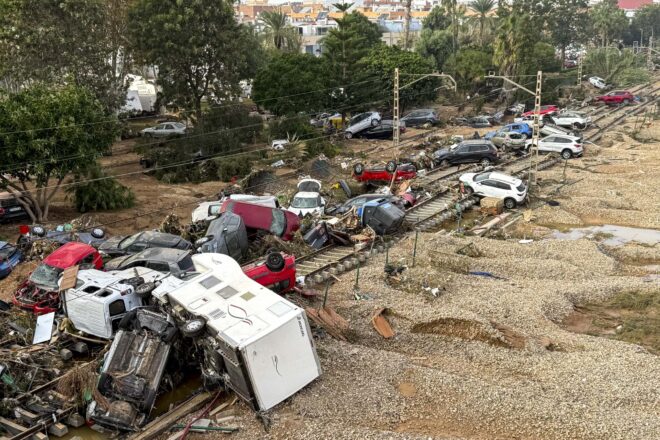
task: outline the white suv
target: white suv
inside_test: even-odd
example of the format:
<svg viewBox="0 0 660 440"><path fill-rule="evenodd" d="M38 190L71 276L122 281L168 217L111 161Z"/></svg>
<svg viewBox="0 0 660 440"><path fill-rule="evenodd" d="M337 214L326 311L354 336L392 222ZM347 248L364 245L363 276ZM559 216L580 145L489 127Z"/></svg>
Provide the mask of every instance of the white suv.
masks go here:
<svg viewBox="0 0 660 440"><path fill-rule="evenodd" d="M325 208L325 199L321 197L320 193L321 187L321 182L317 180L309 178L303 178L298 184L298 191L293 198L290 206L287 210L299 216L303 217L308 214L313 215L323 215Z"/></svg>
<svg viewBox="0 0 660 440"><path fill-rule="evenodd" d="M573 128L577 130L582 130L586 128L591 123L591 119L587 116L585 116L577 112L569 111L565 111L555 116L550 117L553 123L556 125L564 127L569 127Z"/></svg>
<svg viewBox="0 0 660 440"><path fill-rule="evenodd" d="M381 115L377 112L365 112L357 115L351 118L345 131L345 135L346 139L351 139L355 135L367 129L378 126L382 120Z"/></svg>
<svg viewBox="0 0 660 440"><path fill-rule="evenodd" d="M497 172L490 171L479 173L467 173L460 176L459 180L463 187L465 193L469 195L473 194L480 197L491 197L503 199L504 205L507 209L512 209L524 201L527 195L527 187L521 179Z"/></svg>
<svg viewBox="0 0 660 440"><path fill-rule="evenodd" d="M539 152L553 152L561 154L563 159L567 160L573 157L583 156L584 150L581 137L569 135L561 135L557 134L555 135L551 135L539 140ZM528 150L532 145L532 140L528 140L525 148Z"/></svg>
<svg viewBox="0 0 660 440"><path fill-rule="evenodd" d="M589 83L595 87L599 89L603 89L607 87L605 80L599 77L595 76L589 78Z"/></svg>

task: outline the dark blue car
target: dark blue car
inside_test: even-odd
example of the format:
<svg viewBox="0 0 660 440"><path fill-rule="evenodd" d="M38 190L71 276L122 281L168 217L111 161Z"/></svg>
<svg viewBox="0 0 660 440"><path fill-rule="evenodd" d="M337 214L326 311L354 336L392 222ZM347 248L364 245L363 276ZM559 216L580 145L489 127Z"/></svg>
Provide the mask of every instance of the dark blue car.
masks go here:
<svg viewBox="0 0 660 440"><path fill-rule="evenodd" d="M9 275L15 266L17 266L21 262L22 258L22 253L14 246L6 242L0 241L0 279L1 279Z"/></svg>

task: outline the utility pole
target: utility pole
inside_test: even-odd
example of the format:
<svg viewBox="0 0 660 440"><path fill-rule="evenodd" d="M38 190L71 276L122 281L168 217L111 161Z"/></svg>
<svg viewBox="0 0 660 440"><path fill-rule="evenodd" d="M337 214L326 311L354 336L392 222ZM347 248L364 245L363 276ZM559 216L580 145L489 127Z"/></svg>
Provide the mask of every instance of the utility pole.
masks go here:
<svg viewBox="0 0 660 440"><path fill-rule="evenodd" d="M653 41L654 39L652 34L649 38L647 54L647 59L646 61L648 70L653 71L655 66L654 67L653 56Z"/></svg>
<svg viewBox="0 0 660 440"><path fill-rule="evenodd" d="M536 183L536 175L538 171L538 163L539 153L538 148L540 129L540 113L541 101L542 79L542 71L537 72L536 90L534 92L527 88L504 76L496 76L493 71L490 71L487 76L489 78L496 78L504 80L506 82L511 84L535 97L534 120L533 125L532 148L535 149L535 168L534 183ZM532 163L531 161L528 173L528 180L531 190L532 180L531 171L532 167Z"/></svg>
<svg viewBox="0 0 660 440"><path fill-rule="evenodd" d="M394 80L394 96L393 119L393 147L398 154L399 142L400 138L399 134L400 120L400 101L399 96L400 90L410 86L415 83L429 77L445 78L450 81L452 85L451 87L455 92L457 88L457 84L454 78L450 75L437 72L426 74L410 74L410 76L414 76L418 78L400 87L399 86L399 69L395 67Z"/></svg>
<svg viewBox="0 0 660 440"><path fill-rule="evenodd" d="M582 80L582 75L583 63L581 55L578 60L577 80L577 86L581 86Z"/></svg>

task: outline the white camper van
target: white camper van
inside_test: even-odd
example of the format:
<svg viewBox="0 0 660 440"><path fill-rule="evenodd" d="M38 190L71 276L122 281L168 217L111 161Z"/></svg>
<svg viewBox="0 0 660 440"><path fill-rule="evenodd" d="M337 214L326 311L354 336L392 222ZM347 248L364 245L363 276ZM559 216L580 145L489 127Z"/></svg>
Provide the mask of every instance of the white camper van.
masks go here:
<svg viewBox="0 0 660 440"><path fill-rule="evenodd" d="M322 371L304 310L246 276L237 262L230 257L222 254L206 253L192 256L195 268L200 274L167 293L153 295L163 303L169 303L172 313L181 324L180 329L184 336L192 337L204 350L204 363L202 371L206 383L222 383L233 390L258 411L268 410L292 395L317 378Z"/></svg>

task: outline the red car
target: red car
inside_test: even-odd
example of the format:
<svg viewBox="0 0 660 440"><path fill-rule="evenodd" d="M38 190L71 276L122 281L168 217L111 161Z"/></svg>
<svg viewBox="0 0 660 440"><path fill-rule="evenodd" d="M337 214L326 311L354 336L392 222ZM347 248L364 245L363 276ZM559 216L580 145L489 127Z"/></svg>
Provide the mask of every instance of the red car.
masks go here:
<svg viewBox="0 0 660 440"><path fill-rule="evenodd" d="M353 176L358 182L371 183L391 183L393 175L395 175L394 180L398 182L415 178L417 175L415 166L411 164L403 164L397 165L394 161L390 161L383 167L378 167L369 169L365 169L364 165L361 163L356 164L353 169Z"/></svg>
<svg viewBox="0 0 660 440"><path fill-rule="evenodd" d="M80 242L69 242L60 247L43 260L41 264L31 273L27 280L22 283L14 294L13 303L21 308L33 311L36 314L43 314L57 311L59 307L59 290L58 281L63 271L70 267L79 265L81 269L102 269L103 261L97 250L91 246Z"/></svg>
<svg viewBox="0 0 660 440"><path fill-rule="evenodd" d="M300 227L300 218L294 213L281 209L228 199L221 206L220 213L231 212L241 217L244 223L246 228L267 231L287 241L293 240L293 235Z"/></svg>
<svg viewBox="0 0 660 440"><path fill-rule="evenodd" d="M604 95L596 97L595 100L597 102L601 102L605 103L609 105L617 104L621 104L626 105L634 101L634 95L627 91L613 91Z"/></svg>
<svg viewBox="0 0 660 440"><path fill-rule="evenodd" d="M540 116L549 115L556 113L560 110L559 109L556 105L545 105L540 107ZM534 115L534 111L532 108L532 110L522 113L521 117L529 117Z"/></svg>
<svg viewBox="0 0 660 440"><path fill-rule="evenodd" d="M296 282L296 275L295 256L282 253L275 251L269 251L264 261L260 261L246 265L242 267L243 271L246 275L260 284L274 291L282 294L290 291L294 289Z"/></svg>

